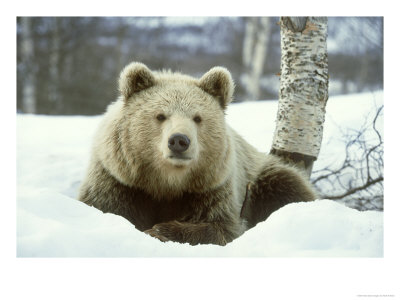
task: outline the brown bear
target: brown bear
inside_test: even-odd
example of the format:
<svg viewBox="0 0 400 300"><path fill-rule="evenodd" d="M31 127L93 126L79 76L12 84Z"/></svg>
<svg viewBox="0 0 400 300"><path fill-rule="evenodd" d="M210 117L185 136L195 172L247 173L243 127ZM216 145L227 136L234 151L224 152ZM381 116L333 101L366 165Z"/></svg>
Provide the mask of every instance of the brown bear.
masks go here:
<svg viewBox="0 0 400 300"><path fill-rule="evenodd" d="M81 186L79 194L80 200L105 212L110 212L125 217L139 229L163 241L175 241L193 245L210 243L224 245L243 234L245 230L264 220L274 211L291 202L309 201L316 199L313 189L304 175L294 167L284 163L277 157L260 153L233 130L225 121L225 109L232 100L234 85L231 75L224 67L214 67L199 79L170 71L152 72L144 64L133 62L124 68L119 77L119 88L121 95L118 100L110 104L95 136L91 159L86 177ZM241 209L245 200L247 204L245 210Z"/></svg>

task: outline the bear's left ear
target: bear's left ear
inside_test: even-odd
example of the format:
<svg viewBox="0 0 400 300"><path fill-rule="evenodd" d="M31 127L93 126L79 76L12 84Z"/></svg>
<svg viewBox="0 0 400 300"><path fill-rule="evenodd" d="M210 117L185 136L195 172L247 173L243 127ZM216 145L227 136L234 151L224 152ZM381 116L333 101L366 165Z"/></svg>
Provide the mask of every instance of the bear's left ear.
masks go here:
<svg viewBox="0 0 400 300"><path fill-rule="evenodd" d="M201 77L199 81L198 86L206 92L217 98L222 108L225 109L232 100L234 89L234 83L232 77L230 73L226 68L220 67L214 67Z"/></svg>
<svg viewBox="0 0 400 300"><path fill-rule="evenodd" d="M132 96L133 94L145 89L149 88L155 84L155 78L153 74L149 68L145 65L141 63L136 62L132 62L124 68L121 72L119 79L119 89L125 100Z"/></svg>

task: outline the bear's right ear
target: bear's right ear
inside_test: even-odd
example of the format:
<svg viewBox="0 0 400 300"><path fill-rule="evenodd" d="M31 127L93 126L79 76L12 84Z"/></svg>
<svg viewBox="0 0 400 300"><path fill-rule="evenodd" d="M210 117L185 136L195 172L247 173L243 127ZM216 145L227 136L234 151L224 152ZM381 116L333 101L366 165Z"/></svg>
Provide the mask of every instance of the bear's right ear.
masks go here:
<svg viewBox="0 0 400 300"><path fill-rule="evenodd" d="M123 69L120 74L119 81L119 90L125 100L132 96L133 94L145 89L149 88L155 84L155 78L150 69L148 69L146 65L136 62L132 62Z"/></svg>

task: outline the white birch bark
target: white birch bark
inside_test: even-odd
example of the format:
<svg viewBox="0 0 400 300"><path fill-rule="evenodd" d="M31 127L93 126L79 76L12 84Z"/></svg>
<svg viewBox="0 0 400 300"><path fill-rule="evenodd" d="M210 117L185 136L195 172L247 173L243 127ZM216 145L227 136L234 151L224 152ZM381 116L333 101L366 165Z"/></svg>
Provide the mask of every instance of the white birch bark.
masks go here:
<svg viewBox="0 0 400 300"><path fill-rule="evenodd" d="M23 76L22 99L22 111L25 113L29 113L34 114L36 111L36 102L34 72L33 61L34 51L34 47L32 35L32 31L31 18L27 17L21 17L21 52L23 67L21 73L22 78Z"/></svg>
<svg viewBox="0 0 400 300"><path fill-rule="evenodd" d="M281 18L281 70L279 100L275 131L271 153L278 152L299 154L315 160L318 156L322 140L325 115L325 108L328 98L328 70L327 47L326 41L327 37L327 18L307 17L309 18ZM304 166L310 175L312 167L312 162L310 166Z"/></svg>

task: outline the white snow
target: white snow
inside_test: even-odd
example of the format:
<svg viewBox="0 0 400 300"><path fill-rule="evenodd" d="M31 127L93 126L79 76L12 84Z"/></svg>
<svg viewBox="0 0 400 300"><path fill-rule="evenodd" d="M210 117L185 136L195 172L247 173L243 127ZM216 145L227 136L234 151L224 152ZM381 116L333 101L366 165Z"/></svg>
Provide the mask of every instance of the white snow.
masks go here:
<svg viewBox="0 0 400 300"><path fill-rule="evenodd" d="M271 257L383 257L383 213L374 211L360 212L333 201L319 200L309 203L297 203L288 205L273 213L268 219L225 247L210 245L193 246L171 242L163 243L142 233L122 217L103 213L76 200L77 189L85 171L89 158L91 139L101 117L66 117L17 115L17 257L24 257L179 257L231 257ZM383 92L332 97L328 103L323 145L316 167L325 165L339 159L342 149L337 123L344 128L358 128L364 121L366 115L383 103ZM276 101L264 102L250 102L231 105L227 113L227 121L252 144L261 151L268 152L272 140L277 105Z"/></svg>

